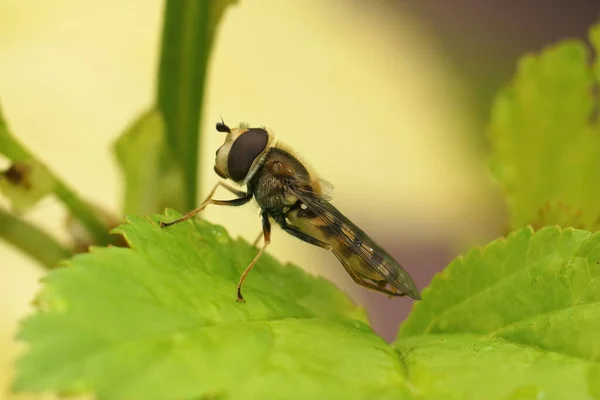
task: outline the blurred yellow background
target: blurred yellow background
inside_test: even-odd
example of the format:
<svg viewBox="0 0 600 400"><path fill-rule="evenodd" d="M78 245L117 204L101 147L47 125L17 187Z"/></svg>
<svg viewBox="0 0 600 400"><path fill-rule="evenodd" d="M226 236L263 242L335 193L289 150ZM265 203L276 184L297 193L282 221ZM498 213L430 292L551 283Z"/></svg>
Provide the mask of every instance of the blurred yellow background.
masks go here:
<svg viewBox="0 0 600 400"><path fill-rule="evenodd" d="M489 239L500 225L502 214L493 196L484 161L471 138L480 134L466 102L463 84L438 47L439 43L416 18L400 13L390 13L383 3L344 1L243 1L227 10L218 33L209 71L202 132L201 199L218 179L212 170L215 151L224 138L213 129L221 115L230 126L243 121L268 127L334 186L334 204L390 251L415 245L425 249L457 249ZM4 114L14 134L83 196L118 214L121 206L122 181L109 146L138 114L153 103L163 2L154 0L88 2L79 0L41 1L0 1L0 99ZM14 340L18 321L28 313L43 270L32 260L0 241L0 398L28 398L6 394L12 372L12 364L19 349ZM359 302L363 295L332 256L275 230L270 252L283 261L293 261L313 273L324 275L348 289ZM236 209L207 209L207 218L252 241L261 228L255 205ZM41 201L26 217L66 241L65 211L53 198ZM419 272L419 262L403 263L423 289L431 275ZM410 301L393 302L408 307ZM8 203L0 199L0 206L8 208ZM402 262L401 252L392 252Z"/></svg>

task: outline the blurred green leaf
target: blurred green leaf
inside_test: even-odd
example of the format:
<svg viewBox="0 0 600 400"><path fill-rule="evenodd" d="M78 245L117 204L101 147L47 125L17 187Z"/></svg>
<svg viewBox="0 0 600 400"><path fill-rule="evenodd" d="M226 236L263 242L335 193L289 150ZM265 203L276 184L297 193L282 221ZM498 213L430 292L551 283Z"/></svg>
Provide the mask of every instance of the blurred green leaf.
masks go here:
<svg viewBox="0 0 600 400"><path fill-rule="evenodd" d="M211 395L242 399L373 398L405 398L407 391L394 350L363 323L364 313L330 283L321 278L312 277L292 265L282 266L266 254L249 276L245 287L246 304L236 302L236 284L240 274L257 251L243 240L231 240L223 229L203 221L182 223L165 229L159 228L155 221L165 217L155 216L150 218L131 217L128 224L115 229L126 237L132 248L94 248L91 253L75 256L68 267L51 272L44 280L44 287L36 302L41 311L24 322L19 336L30 344L30 350L18 363L17 389L34 391L93 392L101 399L139 399L194 398ZM168 220L181 215L169 211Z"/></svg>
<svg viewBox="0 0 600 400"><path fill-rule="evenodd" d="M511 217L510 227L516 228L531 224L541 226L556 224L586 228L592 230L600 229L600 180L597 175L600 170L600 125L594 120L598 104L593 92L599 83L590 66L590 53L584 42L568 40L546 49L540 55L527 55L520 60L515 78L497 97L493 108L490 129L492 145L492 171L506 193ZM591 35L596 51L600 51L599 28L595 27Z"/></svg>
<svg viewBox="0 0 600 400"><path fill-rule="evenodd" d="M592 382L600 380L600 340L600 233L593 234L584 231L551 227L535 233L527 227L503 239L491 243L482 250L476 249L452 262L423 292L423 300L415 305L411 314L402 326L396 344L413 385L422 389L426 398L484 398L488 400L509 398L588 399L595 390Z"/></svg>
<svg viewBox="0 0 600 400"><path fill-rule="evenodd" d="M168 205L177 204L184 195L184 189L181 185L179 166L171 155L166 140L163 120L160 111L153 109L146 112L127 129L119 138L114 145L114 150L125 179L124 214L149 214L165 209Z"/></svg>
<svg viewBox="0 0 600 400"><path fill-rule="evenodd" d="M231 0L197 1L167 0L164 17L158 85L157 101L158 107L165 119L167 139L173 154L177 155L177 160L181 165L184 194L179 203L170 204L172 208L187 210L196 207L196 199L198 187L198 176L199 131L206 78L212 46L215 38L217 26L226 8L235 1Z"/></svg>

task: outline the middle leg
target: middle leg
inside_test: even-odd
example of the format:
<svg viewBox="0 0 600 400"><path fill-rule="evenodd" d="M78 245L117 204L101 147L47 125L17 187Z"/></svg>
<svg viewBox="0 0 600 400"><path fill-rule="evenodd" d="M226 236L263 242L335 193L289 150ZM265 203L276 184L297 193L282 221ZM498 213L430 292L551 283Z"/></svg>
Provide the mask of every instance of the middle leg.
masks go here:
<svg viewBox="0 0 600 400"><path fill-rule="evenodd" d="M258 253L254 258L251 263L247 266L240 278L237 288L237 302L245 302L241 292L242 286L247 276L251 270L258 261L264 252L267 247L270 243L271 226L267 212L262 212L262 222L263 230L264 242L262 247Z"/></svg>

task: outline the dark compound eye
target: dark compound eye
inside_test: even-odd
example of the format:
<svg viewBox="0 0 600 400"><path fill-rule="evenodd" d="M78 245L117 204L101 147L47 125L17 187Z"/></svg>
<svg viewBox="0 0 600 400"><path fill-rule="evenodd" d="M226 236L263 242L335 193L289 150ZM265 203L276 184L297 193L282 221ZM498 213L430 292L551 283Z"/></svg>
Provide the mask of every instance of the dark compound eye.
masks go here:
<svg viewBox="0 0 600 400"><path fill-rule="evenodd" d="M252 164L259 154L265 150L268 140L268 135L265 129L258 128L251 128L236 139L233 143L230 150L228 158L228 169L230 177L235 181L241 181L247 176Z"/></svg>

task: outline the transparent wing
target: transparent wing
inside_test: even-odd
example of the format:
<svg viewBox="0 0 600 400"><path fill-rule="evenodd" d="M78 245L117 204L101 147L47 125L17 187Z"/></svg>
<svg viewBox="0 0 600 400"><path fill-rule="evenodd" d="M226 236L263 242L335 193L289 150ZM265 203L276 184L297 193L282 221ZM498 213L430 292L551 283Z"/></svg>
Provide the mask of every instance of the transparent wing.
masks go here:
<svg viewBox="0 0 600 400"><path fill-rule="evenodd" d="M321 221L338 241L340 245L346 248L354 255L358 256L361 260L363 265L386 281L402 293L416 299L420 299L420 294L412 278L389 254L375 243L370 237L347 218L328 201L325 197L313 192L308 188L293 187L289 188L293 193L306 207L317 218Z"/></svg>
<svg viewBox="0 0 600 400"><path fill-rule="evenodd" d="M320 178L318 180L322 190L324 196L327 196L330 200L334 189L333 185L328 181L324 179Z"/></svg>

